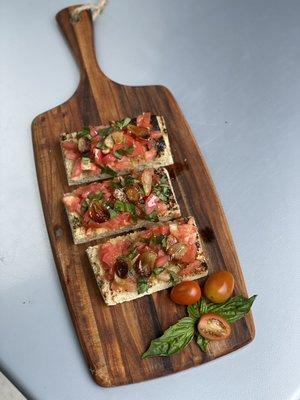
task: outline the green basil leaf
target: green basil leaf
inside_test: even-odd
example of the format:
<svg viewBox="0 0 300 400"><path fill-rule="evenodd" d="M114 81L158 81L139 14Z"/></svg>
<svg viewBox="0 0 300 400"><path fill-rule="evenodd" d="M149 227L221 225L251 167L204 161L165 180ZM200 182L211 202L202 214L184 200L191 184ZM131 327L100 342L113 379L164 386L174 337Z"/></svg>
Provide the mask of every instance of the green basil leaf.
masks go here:
<svg viewBox="0 0 300 400"><path fill-rule="evenodd" d="M130 175L126 175L125 177L124 175L124 185L127 186L133 185L135 183L135 179Z"/></svg>
<svg viewBox="0 0 300 400"><path fill-rule="evenodd" d="M108 166L102 166L101 168L101 172L105 174L113 176L117 176L116 170L115 172L112 168L111 168Z"/></svg>
<svg viewBox="0 0 300 400"><path fill-rule="evenodd" d="M165 270L165 268L161 267L155 267L152 272L156 277L158 275Z"/></svg>
<svg viewBox="0 0 300 400"><path fill-rule="evenodd" d="M127 117L123 119L118 121L114 121L112 124L113 129L118 130L123 130L131 121L131 119Z"/></svg>
<svg viewBox="0 0 300 400"><path fill-rule="evenodd" d="M207 304L207 312L213 312L220 315L226 319L229 323L233 323L237 321L243 317L249 312L254 301L257 296L255 295L249 298L247 298L241 295L236 296L231 298L222 304L215 304L211 303Z"/></svg>
<svg viewBox="0 0 300 400"><path fill-rule="evenodd" d="M102 128L98 130L98 134L102 136L103 138L107 136L108 136L109 133L111 133L112 129L111 127L105 127L107 128Z"/></svg>
<svg viewBox="0 0 300 400"><path fill-rule="evenodd" d="M174 284L174 285L179 283L181 282L181 278L173 271L172 270L168 270L168 271L170 275L170 283Z"/></svg>
<svg viewBox="0 0 300 400"><path fill-rule="evenodd" d="M108 208L109 213L110 215L110 219L115 218L118 214L114 209L110 208Z"/></svg>
<svg viewBox="0 0 300 400"><path fill-rule="evenodd" d="M105 148L105 147L104 143L99 141L96 146L96 148L101 149L101 150Z"/></svg>
<svg viewBox="0 0 300 400"><path fill-rule="evenodd" d="M119 182L111 182L110 184L111 188L115 189L119 189L122 188L122 184Z"/></svg>
<svg viewBox="0 0 300 400"><path fill-rule="evenodd" d="M127 152L123 149L118 149L120 150L116 150L114 153L114 155L117 159L121 159L126 153Z"/></svg>
<svg viewBox="0 0 300 400"><path fill-rule="evenodd" d="M202 315L199 308L200 302L198 302L187 306L187 311L189 316L195 318L200 318L201 314Z"/></svg>
<svg viewBox="0 0 300 400"><path fill-rule="evenodd" d="M140 277L137 283L137 286L138 294L141 294L147 292L149 288L148 282L146 278L142 277Z"/></svg>
<svg viewBox="0 0 300 400"><path fill-rule="evenodd" d="M86 200L84 200L81 204L81 211L84 213L88 210L89 206L89 202Z"/></svg>
<svg viewBox="0 0 300 400"><path fill-rule="evenodd" d="M203 299L196 303L187 307L188 314L192 317L199 318L205 313L212 312L220 315L226 319L230 324L240 319L246 315L250 310L253 303L256 297L256 295L246 299L243 295L239 295L231 298L224 303L220 304L208 303Z"/></svg>
<svg viewBox="0 0 300 400"><path fill-rule="evenodd" d="M91 140L92 136L91 136L89 127L84 127L83 130L78 132L76 136L78 137L76 138L80 138L83 137L89 140Z"/></svg>
<svg viewBox="0 0 300 400"><path fill-rule="evenodd" d="M142 356L142 358L147 358L157 356L169 356L178 352L185 348L191 341L194 336L194 319L190 317L184 317L178 321L178 322L167 329L162 336L156 339L152 340L150 345L148 349Z"/></svg>
<svg viewBox="0 0 300 400"><path fill-rule="evenodd" d="M152 213L146 216L145 215L145 219L146 219L153 222L158 222L159 220L158 216L157 216L156 212L152 212Z"/></svg>
<svg viewBox="0 0 300 400"><path fill-rule="evenodd" d="M203 352L207 352L207 349L209 344L209 340L205 339L204 337L199 334L197 334L197 337L196 342L200 348Z"/></svg>
<svg viewBox="0 0 300 400"><path fill-rule="evenodd" d="M134 150L134 147L132 146L128 146L130 147L126 148L126 153L128 154L132 154Z"/></svg>
<svg viewBox="0 0 300 400"><path fill-rule="evenodd" d="M150 238L150 243L156 245L163 245L161 246L166 247L167 238L166 235L158 234L160 235L155 235Z"/></svg>

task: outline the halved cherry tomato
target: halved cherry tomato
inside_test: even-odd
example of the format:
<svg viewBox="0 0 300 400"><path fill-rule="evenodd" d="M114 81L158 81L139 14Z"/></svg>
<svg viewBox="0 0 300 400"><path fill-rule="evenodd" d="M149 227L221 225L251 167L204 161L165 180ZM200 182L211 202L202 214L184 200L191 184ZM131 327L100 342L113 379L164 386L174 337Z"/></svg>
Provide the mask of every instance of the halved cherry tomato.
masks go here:
<svg viewBox="0 0 300 400"><path fill-rule="evenodd" d="M209 276L205 283L204 288L204 293L207 298L211 301L215 303L222 303L229 299L233 293L234 285L234 277L230 272L226 271L222 271L213 274Z"/></svg>
<svg viewBox="0 0 300 400"><path fill-rule="evenodd" d="M186 281L180 283L174 287L173 288L171 292L171 299L176 303L182 305L189 305L194 303L198 301L201 297L201 291L200 287L198 283L194 281Z"/></svg>
<svg viewBox="0 0 300 400"><path fill-rule="evenodd" d="M204 337L209 340L216 340L214 341L226 339L231 333L231 328L228 322L224 318L219 315L212 313L209 313L202 315L199 321L198 326L198 330L200 334Z"/></svg>

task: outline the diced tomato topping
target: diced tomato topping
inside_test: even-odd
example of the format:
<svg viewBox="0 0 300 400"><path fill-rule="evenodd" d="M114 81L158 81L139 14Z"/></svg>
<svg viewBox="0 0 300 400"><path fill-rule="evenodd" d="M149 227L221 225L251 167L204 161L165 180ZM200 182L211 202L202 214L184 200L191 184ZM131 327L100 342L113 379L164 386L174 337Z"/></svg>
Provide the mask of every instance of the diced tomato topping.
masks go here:
<svg viewBox="0 0 300 400"><path fill-rule="evenodd" d="M97 165L95 164L92 162L91 162L89 171L93 172L98 171L99 171L99 167L95 166Z"/></svg>
<svg viewBox="0 0 300 400"><path fill-rule="evenodd" d="M104 186L103 183L97 182L95 182L88 185L77 188L75 192L77 196L81 196L83 199L87 198L87 197L90 193L94 193L98 191L103 190Z"/></svg>
<svg viewBox="0 0 300 400"><path fill-rule="evenodd" d="M67 208L69 212L74 212L78 211L78 207L80 204L80 198L76 197L78 196L70 195L68 195L63 197L63 201Z"/></svg>
<svg viewBox="0 0 300 400"><path fill-rule="evenodd" d="M76 160L79 156L80 158L80 155L78 151L69 150L65 150L64 154L67 159L75 161L73 160Z"/></svg>
<svg viewBox="0 0 300 400"><path fill-rule="evenodd" d="M97 148L97 145L100 140L100 139L99 135L97 135L93 137L91 141L91 149L92 151Z"/></svg>
<svg viewBox="0 0 300 400"><path fill-rule="evenodd" d="M141 156L145 153L145 149L142 144L138 141L134 141L133 148L134 146L134 149L132 153L131 154L132 157L136 157Z"/></svg>
<svg viewBox="0 0 300 400"><path fill-rule="evenodd" d="M144 112L143 114L138 116L137 119L137 126L145 128L149 128L150 126L151 113L149 112Z"/></svg>
<svg viewBox="0 0 300 400"><path fill-rule="evenodd" d="M197 252L197 248L195 244L192 244L191 246L190 244L186 252L181 259L182 262L190 263L194 261L196 257Z"/></svg>
<svg viewBox="0 0 300 400"><path fill-rule="evenodd" d="M66 140L68 141L64 141L62 145L65 150L71 150L76 151L78 150L77 143L72 140Z"/></svg>
<svg viewBox="0 0 300 400"><path fill-rule="evenodd" d="M157 267L161 267L166 264L170 260L170 256L166 255L163 256L159 257L158 257L155 262L155 266Z"/></svg>
<svg viewBox="0 0 300 400"><path fill-rule="evenodd" d="M94 137L97 135L98 135L98 131L97 131L96 127L92 127L91 125L90 130L90 134L93 138Z"/></svg>
<svg viewBox="0 0 300 400"><path fill-rule="evenodd" d="M147 215L151 214L155 209L159 200L159 198L155 195L152 192L147 198L145 202L145 211Z"/></svg>
<svg viewBox="0 0 300 400"><path fill-rule="evenodd" d="M133 137L128 134L125 134L124 132L124 141L127 147L128 146L132 146L134 144L134 140Z"/></svg>
<svg viewBox="0 0 300 400"><path fill-rule="evenodd" d="M112 244L111 242L107 242L102 245L100 245L99 250L99 258L103 265L106 270L106 274L108 279L111 280L113 279L115 270L114 269L116 261L118 257L125 253L125 252L128 248L129 244L126 240L121 240L116 243L117 244Z"/></svg>
<svg viewBox="0 0 300 400"><path fill-rule="evenodd" d="M160 200L157 204L157 212L159 216L161 216L165 215L165 214L168 210L168 205L161 201Z"/></svg>
<svg viewBox="0 0 300 400"><path fill-rule="evenodd" d="M160 131L152 131L150 135L150 137L156 140L161 137L162 137L162 132Z"/></svg>
<svg viewBox="0 0 300 400"><path fill-rule="evenodd" d="M102 226L107 228L116 230L123 227L128 225L132 223L132 218L131 214L127 212L124 212L117 215L117 216L106 222L102 224Z"/></svg>
<svg viewBox="0 0 300 400"><path fill-rule="evenodd" d="M186 266L186 267L181 270L180 270L178 274L181 276L185 276L191 274L196 270L198 269L200 265L200 261L198 260L196 260L194 261Z"/></svg>
<svg viewBox="0 0 300 400"><path fill-rule="evenodd" d="M157 153L157 150L154 148L151 149L145 152L144 156L146 161L148 162L153 160L155 157Z"/></svg>
<svg viewBox="0 0 300 400"><path fill-rule="evenodd" d="M169 235L170 231L169 224L161 224L159 225L154 227L148 230L152 232L152 235L158 235L160 234L165 235Z"/></svg>
<svg viewBox="0 0 300 400"><path fill-rule="evenodd" d="M176 237L178 241L190 245L195 243L196 241L197 228L193 225L189 224L176 225L178 224L171 224L170 228L171 230L171 234Z"/></svg>
<svg viewBox="0 0 300 400"><path fill-rule="evenodd" d="M115 156L109 153L103 157L102 162L105 165L111 164L115 162L117 160Z"/></svg>
<svg viewBox="0 0 300 400"><path fill-rule="evenodd" d="M103 157L102 153L100 149L95 148L94 150L93 148L94 159L95 163L100 166L103 164Z"/></svg>
<svg viewBox="0 0 300 400"><path fill-rule="evenodd" d="M72 171L71 176L73 178L80 176L82 172L81 162L81 158L77 158L79 159L75 160Z"/></svg>
<svg viewBox="0 0 300 400"><path fill-rule="evenodd" d="M115 169L120 170L127 170L131 168L131 162L129 158L125 156L123 156L120 160L116 161L115 165Z"/></svg>

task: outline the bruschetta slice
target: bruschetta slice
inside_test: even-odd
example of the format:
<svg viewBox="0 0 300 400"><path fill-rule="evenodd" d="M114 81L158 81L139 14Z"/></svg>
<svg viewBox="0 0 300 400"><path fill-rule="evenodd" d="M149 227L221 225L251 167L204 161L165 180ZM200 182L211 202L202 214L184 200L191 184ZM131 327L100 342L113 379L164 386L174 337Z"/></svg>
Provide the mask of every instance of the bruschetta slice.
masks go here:
<svg viewBox="0 0 300 400"><path fill-rule="evenodd" d="M180 210L174 193L169 175L165 168L156 169L150 168L141 171L132 173L131 175L119 176L112 179L99 182L95 182L78 188L72 192L64 195L63 200L66 209L75 245L81 243L125 232L146 226L154 222L161 221L165 221L180 217Z"/></svg>
<svg viewBox="0 0 300 400"><path fill-rule="evenodd" d="M157 168L173 164L169 141L164 119L163 117L152 115L149 113L144 113L136 118L132 119L128 117L122 120L111 122L109 126L105 126L87 127L78 132L68 133L63 133L60 138L63 157L69 185L80 184L110 178L114 176L127 174L134 170L141 170L147 167Z"/></svg>
<svg viewBox="0 0 300 400"><path fill-rule="evenodd" d="M138 231L111 239L101 244L87 249L87 253L101 293L106 305L113 305L138 298L173 286L182 281L198 279L207 275L208 267L204 256L199 234L193 218L188 218L165 223L156 224L145 230Z"/></svg>

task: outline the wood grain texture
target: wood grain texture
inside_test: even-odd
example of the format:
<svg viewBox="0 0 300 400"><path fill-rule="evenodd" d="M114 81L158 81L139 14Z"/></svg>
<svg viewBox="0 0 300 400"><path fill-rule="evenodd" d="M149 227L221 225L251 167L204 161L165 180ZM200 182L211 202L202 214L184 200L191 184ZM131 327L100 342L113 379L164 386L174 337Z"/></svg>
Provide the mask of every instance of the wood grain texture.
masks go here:
<svg viewBox="0 0 300 400"><path fill-rule="evenodd" d="M63 194L69 191L59 144L59 133L77 131L85 125L99 125L128 116L135 116L145 111L164 116L167 124L175 165L168 168L172 178L176 195L184 216L193 215L200 230L208 233L204 248L205 254L209 261L209 272L226 269L234 274L236 281L235 292L247 295L245 284L239 262L222 208L198 145L177 103L167 88L160 86L131 87L118 84L108 79L98 67L93 44L93 27L89 12L83 12L77 24L70 21L71 7L58 13L57 20L72 50L80 68L81 77L78 89L68 101L36 117L32 124L32 133L39 187L48 231L59 275L76 331L90 370L96 382L104 387L137 382L165 375L195 366L238 349L251 341L254 336L254 324L251 314L233 325L233 334L228 340L212 345L209 354L202 354L194 342L180 353L169 358L155 358L143 360L140 356L154 338L185 314L185 309L172 303L167 290L135 301L111 307L105 306L97 286L85 252L88 244L74 245L61 199Z"/></svg>

